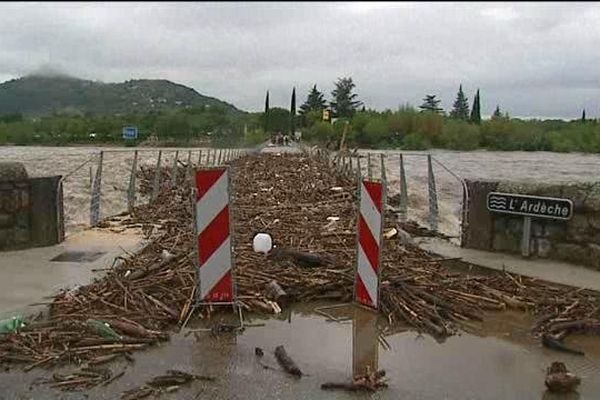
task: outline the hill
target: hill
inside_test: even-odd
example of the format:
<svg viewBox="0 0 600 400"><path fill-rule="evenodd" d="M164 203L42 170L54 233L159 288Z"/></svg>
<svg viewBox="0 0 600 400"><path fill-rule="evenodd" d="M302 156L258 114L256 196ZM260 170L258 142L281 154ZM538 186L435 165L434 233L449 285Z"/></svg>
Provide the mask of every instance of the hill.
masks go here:
<svg viewBox="0 0 600 400"><path fill-rule="evenodd" d="M230 104L215 98L202 95L193 89L167 80L153 80L147 79L131 80L120 83L106 83L63 76L29 76L0 83L0 114L20 113L30 116L48 115L54 113L97 114L103 115L140 113L169 108L189 108L193 106L221 106L232 112L241 112L237 108Z"/></svg>

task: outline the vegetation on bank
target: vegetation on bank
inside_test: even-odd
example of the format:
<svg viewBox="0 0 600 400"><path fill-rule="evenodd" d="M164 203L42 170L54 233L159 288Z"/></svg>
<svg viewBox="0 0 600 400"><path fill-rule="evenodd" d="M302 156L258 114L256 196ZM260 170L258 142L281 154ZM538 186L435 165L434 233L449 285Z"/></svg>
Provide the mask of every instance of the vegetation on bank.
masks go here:
<svg viewBox="0 0 600 400"><path fill-rule="evenodd" d="M154 137L163 145L188 145L201 142L221 146L254 146L265 142L276 132L289 133L301 131L303 141L337 147L345 130L347 145L351 147L423 150L430 148L444 148L458 150L470 150L479 149L600 153L600 125L597 120L586 119L584 111L582 118L573 121L555 120L523 120L511 117L498 106L490 119L481 119L481 95L478 89L471 106L460 85L452 110L444 111L435 95L426 95L418 109L409 105L394 110L378 111L366 108L354 91L355 85L351 78L341 78L336 83L329 100L314 85L296 111L296 93L293 89L289 108L270 107L268 91L263 112L245 113L223 104L199 105L123 115L57 114L34 118L15 113L0 115L0 144L38 144L61 145L83 143L135 145ZM139 140L127 141L122 138L122 129L126 126L137 126L140 133ZM325 109L331 112L333 121L322 121Z"/></svg>

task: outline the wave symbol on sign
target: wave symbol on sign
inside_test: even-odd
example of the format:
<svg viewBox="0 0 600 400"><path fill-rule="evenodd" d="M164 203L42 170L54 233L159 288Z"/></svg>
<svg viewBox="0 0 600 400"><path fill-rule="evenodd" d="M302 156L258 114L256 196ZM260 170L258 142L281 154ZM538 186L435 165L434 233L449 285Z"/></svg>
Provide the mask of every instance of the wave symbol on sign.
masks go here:
<svg viewBox="0 0 600 400"><path fill-rule="evenodd" d="M507 207L507 199L502 197L494 196L490 196L489 201L491 209L492 208L502 209L506 209Z"/></svg>

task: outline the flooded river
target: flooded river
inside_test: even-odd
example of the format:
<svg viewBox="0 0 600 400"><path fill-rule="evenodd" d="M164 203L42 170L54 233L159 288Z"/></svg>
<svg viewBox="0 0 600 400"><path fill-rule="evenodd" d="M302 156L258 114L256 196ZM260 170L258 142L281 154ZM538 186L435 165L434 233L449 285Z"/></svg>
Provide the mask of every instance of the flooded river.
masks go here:
<svg viewBox="0 0 600 400"><path fill-rule="evenodd" d="M272 319L255 318L250 321L266 325L248 328L242 334L215 338L205 331L193 335L175 334L171 341L159 347L135 354L135 365L119 362L108 365L115 373L125 369L125 375L107 387L98 387L84 393L63 393L41 386L29 386L36 377L51 375L51 371L33 371L27 374L14 371L0 374L0 399L81 399L85 398L116 399L122 392L133 388L169 369L177 369L198 374L217 376L216 383L193 383L176 394L160 397L194 399L206 398L225 399L388 399L459 400L472 399L499 400L598 399L600 392L600 348L595 338L579 337L568 341L570 345L583 349L587 353L584 357L552 352L542 347L529 335L532 319L525 314L509 313L491 314L486 322L476 326L476 331L451 337L442 342L408 329L386 337L387 345L376 341L376 336L360 335L369 328L371 313L346 307L336 312L336 318L345 315L352 317L346 323L326 322L324 317L314 313L315 305L306 305ZM320 385L325 382L343 382L351 378L357 359L373 361L375 367L386 370L389 387L371 395L321 390ZM557 396L547 393L544 385L545 369L553 361L562 361L583 380L577 394ZM305 375L300 379L290 377L280 370L273 355L274 347L283 345ZM261 347L266 355L259 360L255 355L255 347ZM266 370L261 363L272 368Z"/></svg>
<svg viewBox="0 0 600 400"><path fill-rule="evenodd" d="M600 174L600 155L580 154L576 153L566 154L542 152L492 152L488 151L460 152L433 150L432 154L438 197L440 218L439 229L452 237L459 234L459 220L462 197L461 183L454 175L467 179L506 179L528 181L565 182L598 181ZM65 208L67 233L83 229L89 224L89 214L91 191L91 175L95 174L99 151L105 149L103 170L101 216L111 216L127 209L127 190L133 156L131 149L119 148L78 147L26 147L9 146L0 148L0 161L22 161L31 176L66 175L64 183ZM422 152L403 152L408 186L409 209L408 217L428 226L427 159ZM390 196L399 191L399 157L397 151L385 151L385 160ZM166 149L163 153L162 165L172 165L177 150L179 159L185 162L188 156L188 149ZM156 164L157 149L139 149L140 165L148 166ZM373 176L379 177L380 163L379 152L372 152ZM192 160L196 162L199 154L198 149L193 149ZM363 172L367 173L366 158L361 160ZM203 162L206 162L206 149L203 150Z"/></svg>

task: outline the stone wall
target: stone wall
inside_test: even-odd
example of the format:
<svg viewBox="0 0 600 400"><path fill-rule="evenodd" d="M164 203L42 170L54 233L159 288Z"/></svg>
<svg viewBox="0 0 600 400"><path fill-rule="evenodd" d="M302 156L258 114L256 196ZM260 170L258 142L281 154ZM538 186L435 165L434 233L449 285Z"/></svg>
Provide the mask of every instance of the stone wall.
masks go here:
<svg viewBox="0 0 600 400"><path fill-rule="evenodd" d="M24 168L20 167L17 163L0 163L0 250L13 250L52 245L61 242L64 238L63 210L62 201L62 187L60 183L61 176L37 178L28 178Z"/></svg>
<svg viewBox="0 0 600 400"><path fill-rule="evenodd" d="M462 233L462 246L491 251L499 251L520 254L523 226L523 216L494 213L488 211L486 201L488 192L499 192L554 197L570 199L573 203L573 218L567 221L537 218L532 218L530 249L532 257L547 258L572 262L600 269L600 183L570 184L557 185L487 181L467 181L469 200L465 201L464 218Z"/></svg>

